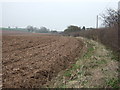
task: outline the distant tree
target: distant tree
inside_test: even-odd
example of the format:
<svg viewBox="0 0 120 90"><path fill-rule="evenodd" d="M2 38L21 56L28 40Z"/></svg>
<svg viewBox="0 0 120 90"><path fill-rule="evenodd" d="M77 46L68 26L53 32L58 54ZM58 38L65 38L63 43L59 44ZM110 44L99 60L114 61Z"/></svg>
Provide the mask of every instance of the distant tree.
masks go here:
<svg viewBox="0 0 120 90"><path fill-rule="evenodd" d="M40 29L36 27L30 26L31 25L27 26L27 28L28 32L32 32L41 33L49 33L51 31L45 27L40 27Z"/></svg>
<svg viewBox="0 0 120 90"><path fill-rule="evenodd" d="M33 32L34 31L34 27L29 25L30 26L27 26L28 33L29 32Z"/></svg>
<svg viewBox="0 0 120 90"><path fill-rule="evenodd" d="M49 33L51 31L45 27L41 27L39 30L40 33Z"/></svg>
<svg viewBox="0 0 120 90"><path fill-rule="evenodd" d="M81 28L77 26L69 25L71 26L66 27L68 28L63 31L65 32L72 32L81 31Z"/></svg>
<svg viewBox="0 0 120 90"><path fill-rule="evenodd" d="M8 26L8 30L9 29L12 27Z"/></svg>
<svg viewBox="0 0 120 90"><path fill-rule="evenodd" d="M119 10L109 9L108 9L107 8L106 13L102 14L101 15L103 21L103 25L106 27L111 27L119 23L120 21L119 22L120 15L120 11Z"/></svg>
<svg viewBox="0 0 120 90"><path fill-rule="evenodd" d="M18 29L17 25L15 28L16 29Z"/></svg>
<svg viewBox="0 0 120 90"><path fill-rule="evenodd" d="M33 32L39 33L37 32L39 32L39 28L35 27L33 27Z"/></svg>
<svg viewBox="0 0 120 90"><path fill-rule="evenodd" d="M50 32L52 33L59 33L55 30L54 30L52 31Z"/></svg>
<svg viewBox="0 0 120 90"><path fill-rule="evenodd" d="M82 30L85 30L85 26L83 26Z"/></svg>

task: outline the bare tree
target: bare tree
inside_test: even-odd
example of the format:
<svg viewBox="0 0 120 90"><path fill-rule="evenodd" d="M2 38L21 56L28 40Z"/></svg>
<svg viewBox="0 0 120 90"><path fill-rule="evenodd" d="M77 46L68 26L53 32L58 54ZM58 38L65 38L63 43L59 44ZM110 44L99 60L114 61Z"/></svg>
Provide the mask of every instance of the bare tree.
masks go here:
<svg viewBox="0 0 120 90"><path fill-rule="evenodd" d="M120 13L118 10L111 9L107 9L105 14L102 14L101 16L103 21L103 25L106 27L111 27L119 23Z"/></svg>

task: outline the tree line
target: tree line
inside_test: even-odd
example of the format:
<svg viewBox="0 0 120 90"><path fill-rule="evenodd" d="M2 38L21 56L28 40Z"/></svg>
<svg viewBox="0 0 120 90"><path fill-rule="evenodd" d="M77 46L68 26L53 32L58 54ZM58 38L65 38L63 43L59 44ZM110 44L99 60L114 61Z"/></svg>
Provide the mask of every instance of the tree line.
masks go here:
<svg viewBox="0 0 120 90"><path fill-rule="evenodd" d="M55 30L51 30L45 27L39 27L41 28L34 27L29 25L30 26L27 26L26 30L27 28L28 32L41 33L59 33Z"/></svg>
<svg viewBox="0 0 120 90"><path fill-rule="evenodd" d="M9 27L4 27L0 28L2 30L9 30L14 31L12 30L17 31L22 31L36 33L56 33L54 34L58 33L57 30L51 30L45 27L39 27L41 28L34 27L30 25L29 25L25 28L13 27L7 26Z"/></svg>

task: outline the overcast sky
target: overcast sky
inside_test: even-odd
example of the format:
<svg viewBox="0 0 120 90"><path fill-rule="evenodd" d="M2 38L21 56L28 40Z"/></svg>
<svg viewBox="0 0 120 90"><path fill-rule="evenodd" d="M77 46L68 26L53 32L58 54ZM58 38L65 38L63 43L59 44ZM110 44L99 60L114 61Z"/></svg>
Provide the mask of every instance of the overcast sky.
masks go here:
<svg viewBox="0 0 120 90"><path fill-rule="evenodd" d="M57 30L64 30L67 26L72 25L91 27L95 27L96 25L96 16L102 13L104 13L107 8L111 8L116 9L118 8L118 1L120 0L63 0L54 1L56 0L41 0L38 2L37 0L31 1L33 0L30 0L31 2L26 1L26 2L18 0L15 0L19 2L9 2L6 0L5 0L1 3L0 8L1 6L0 11L1 14L1 7L2 9L2 17L0 13L0 19L2 18L2 25L4 27L12 26L10 27L26 27L29 25L31 25L40 28L38 27L44 26L50 29ZM99 19L99 27L100 25L101 21Z"/></svg>

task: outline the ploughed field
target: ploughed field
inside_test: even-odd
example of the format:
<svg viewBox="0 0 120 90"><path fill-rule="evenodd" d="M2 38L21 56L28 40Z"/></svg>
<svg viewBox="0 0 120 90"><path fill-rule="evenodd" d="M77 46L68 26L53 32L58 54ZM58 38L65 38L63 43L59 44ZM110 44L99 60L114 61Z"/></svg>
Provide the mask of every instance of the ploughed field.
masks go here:
<svg viewBox="0 0 120 90"><path fill-rule="evenodd" d="M2 76L3 84L3 88L30 88L35 87L33 88L41 87L48 81L49 81L54 77L58 74L57 73L71 66L76 61L75 58L80 56L82 48L84 46L81 40L76 38L59 36L47 35L34 34L28 35L12 35L6 34L8 35L3 35L2 40L2 59L3 77Z"/></svg>

